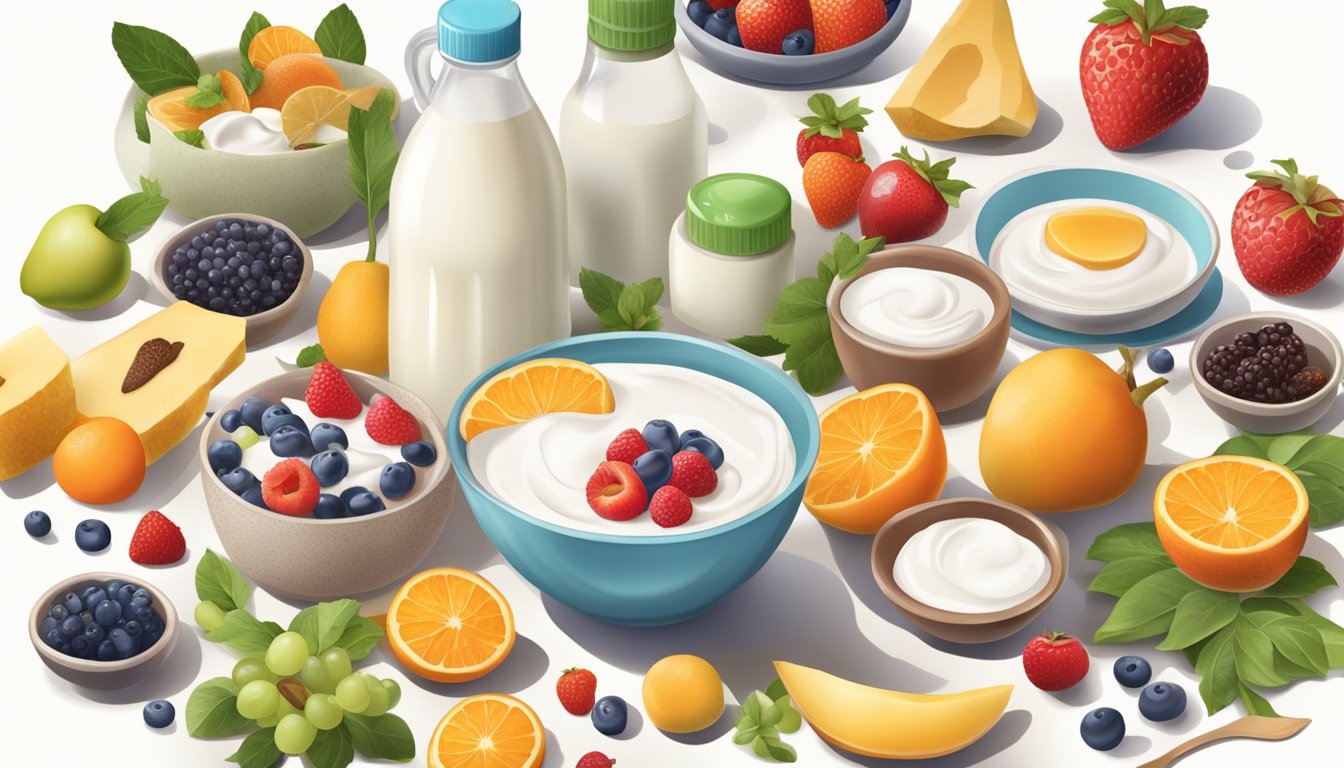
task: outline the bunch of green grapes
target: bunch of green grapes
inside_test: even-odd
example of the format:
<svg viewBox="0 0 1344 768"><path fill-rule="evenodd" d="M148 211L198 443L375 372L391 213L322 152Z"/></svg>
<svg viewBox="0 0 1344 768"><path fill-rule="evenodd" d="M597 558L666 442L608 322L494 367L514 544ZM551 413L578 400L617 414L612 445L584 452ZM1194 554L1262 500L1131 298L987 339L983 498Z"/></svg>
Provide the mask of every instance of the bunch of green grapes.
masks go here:
<svg viewBox="0 0 1344 768"><path fill-rule="evenodd" d="M346 713L375 717L385 713L400 701L400 686L393 680L353 671L350 657L344 649L334 646L318 656L313 656L303 636L293 631L282 633L273 640L263 658L244 658L235 665L231 678L239 690L236 702L237 711L243 716L256 721L260 728L275 728L275 746L285 754L296 755L306 752L314 742L318 730L331 730L340 725Z"/></svg>

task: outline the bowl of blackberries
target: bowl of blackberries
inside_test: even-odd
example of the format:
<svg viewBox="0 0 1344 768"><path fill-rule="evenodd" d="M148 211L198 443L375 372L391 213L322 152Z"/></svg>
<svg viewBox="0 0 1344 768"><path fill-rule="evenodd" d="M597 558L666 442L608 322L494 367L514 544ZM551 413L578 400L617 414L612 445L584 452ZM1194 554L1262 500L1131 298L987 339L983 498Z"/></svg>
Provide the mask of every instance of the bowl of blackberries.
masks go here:
<svg viewBox="0 0 1344 768"><path fill-rule="evenodd" d="M1253 313L1229 318L1207 328L1191 347L1190 369L1197 393L1218 417L1245 431L1275 434L1305 429L1321 419L1335 402L1341 379L1341 361L1344 357L1338 338L1326 327L1309 319L1280 313Z"/></svg>
<svg viewBox="0 0 1344 768"><path fill-rule="evenodd" d="M311 281L314 267L310 249L286 226L278 221L252 214L228 214L200 219L183 227L163 244L155 259L150 277L154 287L169 302L184 300L206 309L245 318L247 343L258 343L278 333L296 312Z"/></svg>
<svg viewBox="0 0 1344 768"><path fill-rule="evenodd" d="M738 77L771 84L798 85L830 80L862 68L887 49L900 34L910 15L911 0L851 0L839 3L807 0L675 0L675 18L690 44L719 71Z"/></svg>
<svg viewBox="0 0 1344 768"><path fill-rule="evenodd" d="M99 689L125 688L148 676L168 658L178 633L178 617L173 605L160 590L142 580L114 573L94 572L70 577L51 587L37 600L30 614L29 635L34 648L49 668L58 675L80 686Z"/></svg>

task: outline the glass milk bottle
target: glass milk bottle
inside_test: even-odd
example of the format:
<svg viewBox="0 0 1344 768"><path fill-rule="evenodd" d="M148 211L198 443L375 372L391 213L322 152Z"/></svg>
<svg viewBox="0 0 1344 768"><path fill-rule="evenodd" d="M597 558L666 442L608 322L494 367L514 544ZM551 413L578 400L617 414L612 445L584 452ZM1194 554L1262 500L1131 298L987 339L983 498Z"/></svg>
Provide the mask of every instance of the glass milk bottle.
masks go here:
<svg viewBox="0 0 1344 768"><path fill-rule="evenodd" d="M390 272L389 360L391 380L419 394L445 422L458 395L483 369L529 348L570 334L564 171L556 143L521 77L516 60L520 50L520 10L512 0L449 0L440 7L437 28L418 33L407 49L407 69L417 101L423 111L404 145L391 186L389 222ZM444 66L436 81L430 70L431 46L436 45Z"/></svg>
<svg viewBox="0 0 1344 768"><path fill-rule="evenodd" d="M672 0L589 0L588 46L580 76L564 102L559 133L568 184L571 279L576 285L580 267L592 268L628 283L656 276L668 281L667 232L683 207L690 186L707 175L708 126L704 105L692 86L673 44L676 28Z"/></svg>

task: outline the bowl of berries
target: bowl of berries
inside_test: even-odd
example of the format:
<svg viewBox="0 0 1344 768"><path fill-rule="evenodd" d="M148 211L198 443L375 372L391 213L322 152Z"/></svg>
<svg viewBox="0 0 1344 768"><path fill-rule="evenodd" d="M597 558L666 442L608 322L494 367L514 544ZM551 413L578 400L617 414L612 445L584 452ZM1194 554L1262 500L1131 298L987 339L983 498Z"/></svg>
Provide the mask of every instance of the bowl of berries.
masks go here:
<svg viewBox="0 0 1344 768"><path fill-rule="evenodd" d="M707 0L676 1L675 18L690 44L720 72L754 81L782 85L801 85L831 80L864 67L889 47L901 33L909 19L911 0Z"/></svg>
<svg viewBox="0 0 1344 768"><path fill-rule="evenodd" d="M341 370L325 361L310 369L291 372L269 379L223 406L206 425L199 448L202 483L213 524L228 555L245 574L269 590L308 600L324 600L370 592L398 580L420 562L437 540L450 514L455 484L441 425L431 409L410 391L378 378Z"/></svg>
<svg viewBox="0 0 1344 768"><path fill-rule="evenodd" d="M176 640L179 625L175 608L162 591L142 580L116 573L94 572L70 577L52 586L35 603L30 615L29 632L31 642L44 663L57 675L83 687L107 690L127 687L149 676L166 661Z"/></svg>
<svg viewBox="0 0 1344 768"><path fill-rule="evenodd" d="M200 219L183 227L160 246L149 275L151 284L168 303L184 300L208 310L245 318L247 343L254 344L276 335L297 311L311 282L314 266L311 251L293 231L276 220L251 214L227 214Z"/></svg>
<svg viewBox="0 0 1344 768"><path fill-rule="evenodd" d="M1230 317L1207 328L1192 345L1189 365L1195 389L1212 411L1225 421L1245 431L1273 434L1304 430L1322 418L1334 404L1341 380L1341 361L1344 357L1339 339L1326 326L1304 318L1282 313L1262 312Z"/></svg>

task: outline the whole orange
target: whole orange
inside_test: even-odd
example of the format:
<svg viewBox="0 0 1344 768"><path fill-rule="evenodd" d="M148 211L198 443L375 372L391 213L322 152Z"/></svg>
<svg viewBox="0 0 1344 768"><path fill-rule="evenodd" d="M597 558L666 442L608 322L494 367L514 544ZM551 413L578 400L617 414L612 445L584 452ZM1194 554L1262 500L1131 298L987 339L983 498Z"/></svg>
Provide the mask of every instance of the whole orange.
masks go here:
<svg viewBox="0 0 1344 768"><path fill-rule="evenodd" d="M58 446L53 457L53 472L56 482L69 497L87 504L110 504L126 499L138 491L146 472L146 457L142 442L135 430L121 420L109 417L97 417L81 423L69 432Z"/></svg>
<svg viewBox="0 0 1344 768"><path fill-rule="evenodd" d="M252 109L263 108L282 109L287 99L301 88L316 85L323 85L342 90L343 85L337 72L320 57L303 53L295 53L281 56L268 64L263 73L262 84L249 96Z"/></svg>

